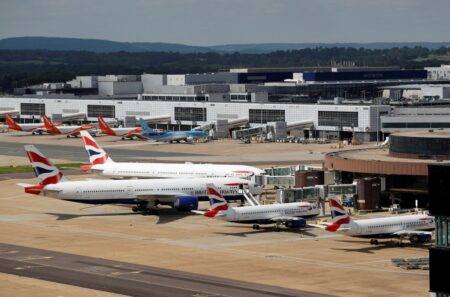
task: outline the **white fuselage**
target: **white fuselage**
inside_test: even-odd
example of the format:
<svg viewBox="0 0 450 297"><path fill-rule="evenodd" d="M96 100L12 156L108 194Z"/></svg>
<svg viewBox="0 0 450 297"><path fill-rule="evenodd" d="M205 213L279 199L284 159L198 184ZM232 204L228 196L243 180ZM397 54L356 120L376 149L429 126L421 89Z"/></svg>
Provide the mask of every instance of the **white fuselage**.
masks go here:
<svg viewBox="0 0 450 297"><path fill-rule="evenodd" d="M138 132L137 128L111 128L111 129L115 134L117 136L125 136L129 134L129 133L134 131Z"/></svg>
<svg viewBox="0 0 450 297"><path fill-rule="evenodd" d="M260 175L264 173L264 171L255 167L242 165L205 164L179 163L137 163L111 162L92 166L91 170L95 171L99 171L104 175L114 177L126 177L149 178L211 178L224 177L247 178L256 175Z"/></svg>
<svg viewBox="0 0 450 297"><path fill-rule="evenodd" d="M57 128L61 133L62 134L68 134L77 133L81 128L81 126L77 126L61 125L62 126L57 126Z"/></svg>
<svg viewBox="0 0 450 297"><path fill-rule="evenodd" d="M31 132L32 132L36 130L44 130L44 128L43 124L39 123L32 123L28 124L18 124L19 127L20 125L21 130L18 131Z"/></svg>
<svg viewBox="0 0 450 297"><path fill-rule="evenodd" d="M433 217L425 214L419 214L415 215L404 215L391 217L357 220L353 220L349 223L341 226L346 234L352 236L360 237L368 236L366 237L381 235L387 235L406 230L413 231L432 230L435 226Z"/></svg>
<svg viewBox="0 0 450 297"><path fill-rule="evenodd" d="M67 181L54 184L46 185L43 190L44 195L59 199L90 203L114 203L114 200L120 201L129 200L157 200L162 203L172 201L178 197L183 196L193 196L207 199L206 190L206 185L212 183L217 186L225 197L229 197L240 196L239 185L243 183L248 184L251 191L255 194L260 194L261 190L259 187L255 187L251 181L233 178L218 178L216 179L162 179L114 180Z"/></svg>
<svg viewBox="0 0 450 297"><path fill-rule="evenodd" d="M293 203L275 204L254 206L234 207L228 209L228 210L219 212L216 217L223 220L235 222L248 223L258 222L259 223L269 222L275 218L299 217L304 218L316 216L320 213L320 209L314 204L306 202L297 202Z"/></svg>

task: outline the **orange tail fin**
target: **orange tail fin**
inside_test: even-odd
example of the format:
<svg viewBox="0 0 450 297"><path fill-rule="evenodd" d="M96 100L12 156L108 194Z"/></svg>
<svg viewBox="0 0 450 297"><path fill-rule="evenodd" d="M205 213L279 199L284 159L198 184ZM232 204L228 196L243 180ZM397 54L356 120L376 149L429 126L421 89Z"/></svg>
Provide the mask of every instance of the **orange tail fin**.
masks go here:
<svg viewBox="0 0 450 297"><path fill-rule="evenodd" d="M103 117L99 116L98 119L100 129L104 134L112 136L116 136L116 134L104 120Z"/></svg>

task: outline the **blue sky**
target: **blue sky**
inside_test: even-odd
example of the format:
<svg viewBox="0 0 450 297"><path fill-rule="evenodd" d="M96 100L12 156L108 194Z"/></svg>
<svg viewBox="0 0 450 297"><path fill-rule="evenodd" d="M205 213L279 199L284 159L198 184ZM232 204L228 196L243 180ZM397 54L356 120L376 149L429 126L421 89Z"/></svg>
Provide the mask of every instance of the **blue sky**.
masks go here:
<svg viewBox="0 0 450 297"><path fill-rule="evenodd" d="M236 43L289 42L363 42L386 41L450 41L450 0L260 0L0 0L0 38L20 36L47 36L93 38L126 41L170 42L201 45Z"/></svg>

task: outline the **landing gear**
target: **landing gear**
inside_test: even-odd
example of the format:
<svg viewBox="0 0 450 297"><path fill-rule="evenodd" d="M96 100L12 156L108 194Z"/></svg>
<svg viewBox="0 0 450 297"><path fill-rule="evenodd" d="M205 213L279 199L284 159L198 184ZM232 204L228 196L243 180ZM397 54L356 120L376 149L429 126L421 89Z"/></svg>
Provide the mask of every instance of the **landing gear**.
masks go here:
<svg viewBox="0 0 450 297"><path fill-rule="evenodd" d="M374 239L371 239L370 242L371 245L378 245L379 244L378 240Z"/></svg>
<svg viewBox="0 0 450 297"><path fill-rule="evenodd" d="M257 224L253 224L252 228L254 229L252 230L259 230L260 228L261 227Z"/></svg>
<svg viewBox="0 0 450 297"><path fill-rule="evenodd" d="M70 138L70 135L65 136L68 138Z"/></svg>
<svg viewBox="0 0 450 297"><path fill-rule="evenodd" d="M150 204L150 203L146 201L141 201L143 202L138 202L137 205L132 207L132 211L136 213L140 213L143 215L150 215L154 213L155 213L155 209L154 209L156 205L154 203Z"/></svg>
<svg viewBox="0 0 450 297"><path fill-rule="evenodd" d="M125 140L125 137L121 137L121 140Z"/></svg>
<svg viewBox="0 0 450 297"><path fill-rule="evenodd" d="M281 231L280 224L277 222L275 225L275 232L280 232Z"/></svg>

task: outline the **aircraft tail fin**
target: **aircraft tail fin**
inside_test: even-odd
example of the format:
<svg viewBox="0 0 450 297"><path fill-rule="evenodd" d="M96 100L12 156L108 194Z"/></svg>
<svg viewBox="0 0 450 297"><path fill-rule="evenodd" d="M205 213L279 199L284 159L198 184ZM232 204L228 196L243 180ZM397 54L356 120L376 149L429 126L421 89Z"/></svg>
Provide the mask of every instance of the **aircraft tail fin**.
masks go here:
<svg viewBox="0 0 450 297"><path fill-rule="evenodd" d="M228 210L228 204L226 200L216 187L212 184L208 184L207 187L207 193L210 203L211 208L205 214L204 212L204 216L209 217L215 217L220 211L224 211Z"/></svg>
<svg viewBox="0 0 450 297"><path fill-rule="evenodd" d="M343 224L349 224L351 221L351 219L340 202L337 197L333 197L329 199L331 213L332 221L325 229L328 231L333 232L337 231Z"/></svg>
<svg viewBox="0 0 450 297"><path fill-rule="evenodd" d="M51 133L56 134L60 134L60 132L59 130L51 120L45 115L41 118L43 119L45 129Z"/></svg>
<svg viewBox="0 0 450 297"><path fill-rule="evenodd" d="M56 184L62 181L66 180L61 171L46 157L33 145L25 145L24 147L27 155L30 161L36 176L39 181L39 185L43 187L44 186L50 184Z"/></svg>
<svg viewBox="0 0 450 297"><path fill-rule="evenodd" d="M149 127L148 123L142 118L140 118L139 121L142 128L143 132L152 133L155 131L153 129Z"/></svg>
<svg viewBox="0 0 450 297"><path fill-rule="evenodd" d="M113 161L108 155L93 138L88 131L80 131L80 134L84 144L85 150L87 151L89 158L90 164L93 165L103 164L113 162Z"/></svg>
<svg viewBox="0 0 450 297"><path fill-rule="evenodd" d="M102 132L103 133L107 135L114 136L116 136L116 134L106 122L103 118L104 117L99 116L98 119L99 127Z"/></svg>
<svg viewBox="0 0 450 297"><path fill-rule="evenodd" d="M5 114L6 123L7 123L9 129L19 131L23 130L21 128L14 120L9 114Z"/></svg>

